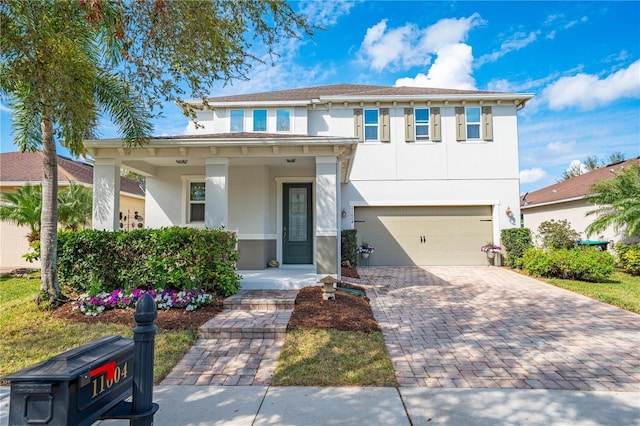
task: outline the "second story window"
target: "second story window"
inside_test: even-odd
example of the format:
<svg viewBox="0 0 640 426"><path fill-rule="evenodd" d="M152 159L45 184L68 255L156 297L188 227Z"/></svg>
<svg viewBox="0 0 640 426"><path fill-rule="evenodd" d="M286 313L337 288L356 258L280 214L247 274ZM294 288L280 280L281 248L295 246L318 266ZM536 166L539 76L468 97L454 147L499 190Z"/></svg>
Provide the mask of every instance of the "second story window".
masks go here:
<svg viewBox="0 0 640 426"><path fill-rule="evenodd" d="M230 110L230 132L244 132L244 110Z"/></svg>
<svg viewBox="0 0 640 426"><path fill-rule="evenodd" d="M288 109L276 109L276 132L291 132L291 111Z"/></svg>
<svg viewBox="0 0 640 426"><path fill-rule="evenodd" d="M253 110L253 132L267 132L267 110L260 109L258 110Z"/></svg>
<svg viewBox="0 0 640 426"><path fill-rule="evenodd" d="M415 128L416 140L419 141L429 140L429 123L430 113L429 108L416 108L414 113L415 115Z"/></svg>
<svg viewBox="0 0 640 426"><path fill-rule="evenodd" d="M379 118L377 109L364 109L364 141L373 141L378 140L378 132Z"/></svg>
<svg viewBox="0 0 640 426"><path fill-rule="evenodd" d="M465 113L466 123L466 127L467 139L480 139L481 135L480 133L481 123L481 115L479 107L467 107Z"/></svg>

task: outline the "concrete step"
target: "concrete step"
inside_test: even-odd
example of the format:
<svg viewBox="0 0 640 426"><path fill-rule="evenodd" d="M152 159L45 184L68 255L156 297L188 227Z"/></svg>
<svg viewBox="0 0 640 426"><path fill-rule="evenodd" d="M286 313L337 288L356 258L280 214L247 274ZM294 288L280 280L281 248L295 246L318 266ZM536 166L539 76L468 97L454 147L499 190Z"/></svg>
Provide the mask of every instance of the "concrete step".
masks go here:
<svg viewBox="0 0 640 426"><path fill-rule="evenodd" d="M236 309L221 312L198 329L198 338L203 339L272 339L285 336L292 310L250 310Z"/></svg>
<svg viewBox="0 0 640 426"><path fill-rule="evenodd" d="M292 310L294 307L297 290L243 290L238 293L223 300L223 309L228 310L270 311L283 310Z"/></svg>

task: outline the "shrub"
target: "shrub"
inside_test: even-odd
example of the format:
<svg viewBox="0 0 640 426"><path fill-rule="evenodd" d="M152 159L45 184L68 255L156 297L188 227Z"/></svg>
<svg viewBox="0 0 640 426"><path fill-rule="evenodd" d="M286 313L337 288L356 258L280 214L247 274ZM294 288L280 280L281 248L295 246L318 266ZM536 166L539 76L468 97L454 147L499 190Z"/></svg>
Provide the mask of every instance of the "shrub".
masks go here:
<svg viewBox="0 0 640 426"><path fill-rule="evenodd" d="M613 256L608 251L601 251L594 248L574 248L568 249L546 250L534 248L530 248L525 253L523 259L524 269L533 275L545 277L554 277L559 278L595 282L601 282L607 279L613 271L615 264Z"/></svg>
<svg viewBox="0 0 640 426"><path fill-rule="evenodd" d="M640 275L640 245L628 245L621 243L615 245L620 265L623 269L626 272L633 275Z"/></svg>
<svg viewBox="0 0 640 426"><path fill-rule="evenodd" d="M507 266L522 269L522 258L525 250L532 246L531 231L527 228L510 228L501 230L501 237L502 247L504 248L506 257L505 264Z"/></svg>
<svg viewBox="0 0 640 426"><path fill-rule="evenodd" d="M538 233L542 241L543 248L554 249L571 248L576 245L576 241L580 238L580 234L571 228L570 223L565 219L557 221L553 220L542 222L538 228Z"/></svg>
<svg viewBox="0 0 640 426"><path fill-rule="evenodd" d="M110 292L116 289L154 289L161 288L173 290L202 290L224 296L238 292L240 277L236 274L235 265L237 258L235 234L221 230L201 230L190 228L171 227L160 229L140 229L129 232L85 230L77 232L60 232L58 238L58 272L60 281L76 293Z"/></svg>
<svg viewBox="0 0 640 426"><path fill-rule="evenodd" d="M357 230L353 229L346 230L341 230L341 262L348 261L351 265L355 266L357 265L358 257Z"/></svg>

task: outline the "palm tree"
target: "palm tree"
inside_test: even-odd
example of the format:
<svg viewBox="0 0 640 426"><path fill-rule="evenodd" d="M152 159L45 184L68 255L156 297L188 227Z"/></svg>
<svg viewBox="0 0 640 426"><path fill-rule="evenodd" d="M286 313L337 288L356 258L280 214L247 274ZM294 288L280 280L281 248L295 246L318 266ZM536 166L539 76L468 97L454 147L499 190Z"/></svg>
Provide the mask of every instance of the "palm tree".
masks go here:
<svg viewBox="0 0 640 426"><path fill-rule="evenodd" d="M92 190L73 181L69 181L68 186L61 190L58 195L58 217L59 223L69 230L75 231L86 226L92 214Z"/></svg>
<svg viewBox="0 0 640 426"><path fill-rule="evenodd" d="M40 185L32 185L28 184L10 193L2 193L0 196L0 220L17 224L17 225L29 227L30 231L27 238L30 243L40 239L40 233L41 207L42 199L42 190Z"/></svg>
<svg viewBox="0 0 640 426"><path fill-rule="evenodd" d="M624 230L627 237L640 236L640 164L634 163L616 175L614 179L596 182L592 187L587 196L587 200L597 205L596 209L587 213L587 215L597 215L596 219L587 227L587 234L592 235L604 230L611 225L617 231Z"/></svg>
<svg viewBox="0 0 640 426"><path fill-rule="evenodd" d="M41 292L56 304L62 297L56 271L58 177L56 139L74 155L79 155L83 149L83 138L92 136L100 113L107 113L119 128L125 143L132 145L144 143L151 131L150 120L141 101L133 97L129 89L111 70L117 63L120 46L110 27L114 13L111 2L101 2L99 10L92 9L96 3L90 2L32 0L4 2L0 3L0 32L1 38L0 93L7 97L13 112L13 125L15 142L22 152L43 149L43 165L41 224L40 230L42 279Z"/></svg>

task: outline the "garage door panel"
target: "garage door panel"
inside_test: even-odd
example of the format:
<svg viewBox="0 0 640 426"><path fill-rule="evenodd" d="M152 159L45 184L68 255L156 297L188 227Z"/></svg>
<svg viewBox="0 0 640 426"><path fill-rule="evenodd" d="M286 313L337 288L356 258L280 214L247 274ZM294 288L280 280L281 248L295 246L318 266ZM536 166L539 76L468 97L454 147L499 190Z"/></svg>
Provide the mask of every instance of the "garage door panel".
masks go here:
<svg viewBox="0 0 640 426"><path fill-rule="evenodd" d="M474 206L454 207L443 207L359 207L355 209L356 226L359 242L365 241L376 247L376 251L369 259L368 264L375 265L486 265L486 258L479 248L492 238L491 206Z"/></svg>

